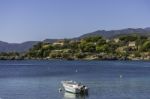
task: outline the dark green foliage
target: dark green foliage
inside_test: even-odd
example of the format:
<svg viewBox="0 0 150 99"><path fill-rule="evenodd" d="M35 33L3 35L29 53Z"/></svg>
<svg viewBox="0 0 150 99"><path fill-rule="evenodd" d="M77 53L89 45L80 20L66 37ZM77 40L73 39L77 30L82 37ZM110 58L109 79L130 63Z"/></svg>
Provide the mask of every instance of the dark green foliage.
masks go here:
<svg viewBox="0 0 150 99"><path fill-rule="evenodd" d="M103 38L100 36L91 36L84 39L86 42L99 42L97 41Z"/></svg>
<svg viewBox="0 0 150 99"><path fill-rule="evenodd" d="M106 54L109 50L109 46L106 44L100 46L96 46L96 51L99 52L106 52Z"/></svg>
<svg viewBox="0 0 150 99"><path fill-rule="evenodd" d="M82 59L86 58L93 59L93 58L98 59L114 59L118 58L119 59L123 59L139 57L144 57L144 55L148 56L150 52L150 41L147 37L134 35L127 35L119 38L120 41L118 42L113 41L115 40L106 40L100 36L92 36L76 41L78 40L69 40L67 39L59 41L60 42L63 44L54 44L41 42L36 45L33 46L27 53L23 54L13 52L11 53L0 53L0 59L16 59L20 58L35 59L45 59L50 58L63 59ZM131 46L128 44L132 42L135 42L135 45Z"/></svg>
<svg viewBox="0 0 150 99"><path fill-rule="evenodd" d="M102 39L100 39L97 41L97 45L102 45L106 44L106 40Z"/></svg>
<svg viewBox="0 0 150 99"><path fill-rule="evenodd" d="M95 45L92 43L82 43L84 44L80 45L82 50L82 52L94 52L95 50Z"/></svg>
<svg viewBox="0 0 150 99"><path fill-rule="evenodd" d="M7 52L4 52L0 53L0 59L3 60L8 59L12 60L17 59L22 59L22 57L19 53L15 52L11 52L5 53Z"/></svg>
<svg viewBox="0 0 150 99"><path fill-rule="evenodd" d="M39 43L33 46L34 51L35 50L39 50L38 49L42 48L43 43L41 42L39 42Z"/></svg>
<svg viewBox="0 0 150 99"><path fill-rule="evenodd" d="M150 51L150 42L149 42L147 37L134 35L127 35L119 38L120 40L121 41L117 43L112 40L108 41L108 42L100 36L87 37L87 38L82 39L79 41L71 41L66 39L62 41L63 43L63 45L55 45L51 44L39 43L32 48L27 54L30 57L36 58L36 57L40 58L44 58L48 57L53 58L62 58L64 59L75 58L75 57L79 59L85 58L85 57L93 55L99 56L99 53L106 53L104 54L100 54L100 56L103 55L105 55L101 57L108 58L109 56L113 57L117 55L118 55L118 57L126 58L131 55L129 54L133 54L136 56L140 56L139 52L139 48L142 51ZM128 44L130 42L134 42L132 41L136 42L136 46L134 47L129 47ZM117 50L119 47L123 49L121 52L121 50L119 51ZM92 53L94 54L89 54Z"/></svg>
<svg viewBox="0 0 150 99"><path fill-rule="evenodd" d="M122 41L127 42L132 41L136 41L138 38L138 36L134 35L124 35L126 36L121 36L119 39Z"/></svg>
<svg viewBox="0 0 150 99"><path fill-rule="evenodd" d="M143 42L145 43L143 44L141 49L143 50L141 51L150 51L150 41L145 41L147 42Z"/></svg>

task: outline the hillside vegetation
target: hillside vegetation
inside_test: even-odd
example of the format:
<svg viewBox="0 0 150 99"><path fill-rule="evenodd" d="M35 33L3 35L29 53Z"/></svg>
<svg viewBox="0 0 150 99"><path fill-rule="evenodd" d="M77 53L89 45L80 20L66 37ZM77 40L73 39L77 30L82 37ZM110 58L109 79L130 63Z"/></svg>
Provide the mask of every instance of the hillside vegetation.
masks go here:
<svg viewBox="0 0 150 99"><path fill-rule="evenodd" d="M71 38L70 40L78 40L78 41L82 39L86 38L90 36L101 36L106 39L112 39L120 37L126 35L136 35L150 37L150 28L125 28L127 29L113 30L99 30L92 32L88 33L84 33L84 34L75 38ZM20 52L18 53L26 52L36 44L41 41L29 41L21 43L11 43L0 41L0 50L1 54L3 52L8 52L6 53L13 52ZM52 43L53 43L60 40L61 39L48 39L48 38L44 40L41 42Z"/></svg>
<svg viewBox="0 0 150 99"><path fill-rule="evenodd" d="M140 59L149 60L150 58L150 40L148 37L136 35L125 35L123 36L118 37L120 38L116 38L109 40L110 39L105 39L100 36L92 36L84 38L80 40L67 40L69 39L60 40L54 43L47 43L41 42L36 45L32 48L25 54L25 58L34 59L70 59L68 60L75 59L88 59L90 60L95 59L99 59L103 60L107 59L114 60L127 60L125 59L140 60Z"/></svg>
<svg viewBox="0 0 150 99"><path fill-rule="evenodd" d="M59 59L76 60L80 59L91 60L150 60L150 37L134 34L131 35L124 35L111 39L106 39L101 36L91 36L76 40L77 39L68 39L58 40L54 42L40 42L36 44L26 52L22 53L12 52L4 52L0 53L0 59Z"/></svg>

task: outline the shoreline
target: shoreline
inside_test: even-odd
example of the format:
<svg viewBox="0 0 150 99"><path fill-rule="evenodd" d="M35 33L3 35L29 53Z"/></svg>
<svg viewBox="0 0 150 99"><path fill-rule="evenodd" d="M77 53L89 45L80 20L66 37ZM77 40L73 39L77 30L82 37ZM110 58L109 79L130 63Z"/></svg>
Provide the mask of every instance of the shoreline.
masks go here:
<svg viewBox="0 0 150 99"><path fill-rule="evenodd" d="M56 60L65 61L63 60L70 61L150 61L150 59L72 59L58 58L48 58L50 59L42 58L25 58L23 59L0 59L1 60L15 60L13 61L18 60Z"/></svg>

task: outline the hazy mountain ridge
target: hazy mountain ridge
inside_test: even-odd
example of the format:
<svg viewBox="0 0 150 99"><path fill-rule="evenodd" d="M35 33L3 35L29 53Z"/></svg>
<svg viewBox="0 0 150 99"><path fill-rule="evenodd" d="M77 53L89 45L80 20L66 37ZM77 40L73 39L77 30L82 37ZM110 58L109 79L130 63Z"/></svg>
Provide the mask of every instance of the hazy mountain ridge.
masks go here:
<svg viewBox="0 0 150 99"><path fill-rule="evenodd" d="M90 33L85 34L79 37L80 39L81 37L81 39L89 36L98 35L105 37L103 38L108 38L109 39L114 38L121 35L129 35L134 34L146 36L150 36L150 28L144 28L146 29L139 28L135 29L131 28L126 28L128 29L116 30L112 30L108 31L104 30L100 30Z"/></svg>
<svg viewBox="0 0 150 99"><path fill-rule="evenodd" d="M143 28L145 29L139 28L136 29L130 28L118 30L112 30L108 31L104 30L100 30L93 32L82 35L76 38L72 38L75 39L80 39L90 36L99 35L104 37L105 38L111 39L122 35L128 35L135 34L139 35L148 36L150 37L150 27L146 28ZM27 51L40 41L29 41L22 43L9 43L1 41L0 42L0 52L25 52ZM43 42L52 43L58 40L62 40L60 39L46 39L44 40L43 41Z"/></svg>
<svg viewBox="0 0 150 99"><path fill-rule="evenodd" d="M21 43L9 43L1 41L0 42L0 52L24 52L28 50L32 47L34 47L32 46L36 44L40 41L29 41Z"/></svg>

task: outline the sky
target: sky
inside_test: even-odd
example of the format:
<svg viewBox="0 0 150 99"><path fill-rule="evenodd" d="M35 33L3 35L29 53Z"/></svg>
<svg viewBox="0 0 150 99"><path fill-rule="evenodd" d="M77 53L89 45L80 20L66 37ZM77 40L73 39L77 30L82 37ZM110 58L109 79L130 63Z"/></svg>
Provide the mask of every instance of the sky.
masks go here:
<svg viewBox="0 0 150 99"><path fill-rule="evenodd" d="M49 39L58 38L70 38L77 37L83 34L99 30L112 30L128 28L141 28L150 27L150 0L0 0L0 41L4 41L12 43L20 43L26 41L30 41L43 40L49 38Z"/></svg>

